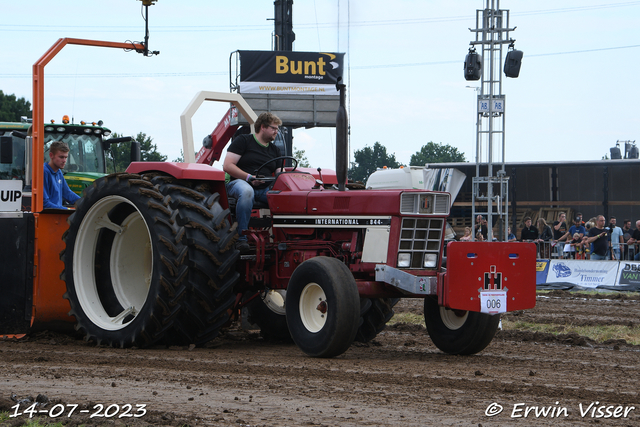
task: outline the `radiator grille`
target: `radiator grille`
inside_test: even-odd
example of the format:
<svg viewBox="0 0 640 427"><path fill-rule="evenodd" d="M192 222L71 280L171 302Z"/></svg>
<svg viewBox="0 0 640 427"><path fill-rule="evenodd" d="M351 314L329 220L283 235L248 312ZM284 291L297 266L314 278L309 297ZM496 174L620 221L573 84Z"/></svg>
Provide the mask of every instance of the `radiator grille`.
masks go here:
<svg viewBox="0 0 640 427"><path fill-rule="evenodd" d="M409 253L411 257L410 268L415 269L423 269L425 254L430 253L439 254L442 239L443 225L443 218L403 218L402 222L399 246L399 253Z"/></svg>
<svg viewBox="0 0 640 427"><path fill-rule="evenodd" d="M450 201L450 194L434 193L418 193L412 192L410 193L403 193L401 196L400 210L402 214L425 214L448 215L449 213Z"/></svg>

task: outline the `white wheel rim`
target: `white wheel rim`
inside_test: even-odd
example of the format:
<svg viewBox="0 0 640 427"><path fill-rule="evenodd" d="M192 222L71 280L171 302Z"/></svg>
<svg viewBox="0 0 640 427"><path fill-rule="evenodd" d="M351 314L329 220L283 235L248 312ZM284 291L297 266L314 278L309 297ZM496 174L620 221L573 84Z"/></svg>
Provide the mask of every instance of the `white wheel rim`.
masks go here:
<svg viewBox="0 0 640 427"><path fill-rule="evenodd" d="M452 330L456 330L462 327L466 321L468 317L469 312L465 310L464 315L460 315L461 311L457 310L453 310L440 306L440 316L444 324L448 329Z"/></svg>
<svg viewBox="0 0 640 427"><path fill-rule="evenodd" d="M92 323L105 330L119 330L125 328L139 313L147 299L152 275L153 262L150 232L144 219L133 203L121 196L109 196L102 199L92 206L83 219L78 231L73 256L73 275L76 294L82 309ZM99 296L96 282L95 257L100 231L105 228L116 232L111 249L109 270L114 294L117 300L124 310L114 316L109 315ZM136 209L120 224L114 224L107 215L113 208L122 203L132 206Z"/></svg>
<svg viewBox="0 0 640 427"><path fill-rule="evenodd" d="M310 283L306 285L301 294L299 305L299 309L301 320L306 329L313 333L319 332L325 325L329 308L326 300L326 296L322 288L316 283Z"/></svg>
<svg viewBox="0 0 640 427"><path fill-rule="evenodd" d="M273 312L279 315L286 315L285 303L286 295L286 290L270 290L264 294L263 300L266 306Z"/></svg>

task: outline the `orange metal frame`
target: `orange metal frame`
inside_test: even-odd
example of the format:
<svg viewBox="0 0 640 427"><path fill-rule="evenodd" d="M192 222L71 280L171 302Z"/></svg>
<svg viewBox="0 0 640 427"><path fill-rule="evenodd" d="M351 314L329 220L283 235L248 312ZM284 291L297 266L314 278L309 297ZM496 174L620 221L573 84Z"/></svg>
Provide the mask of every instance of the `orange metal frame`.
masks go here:
<svg viewBox="0 0 640 427"><path fill-rule="evenodd" d="M68 316L70 308L68 301L63 298L66 288L65 282L59 277L65 266L60 259L60 252L65 248L61 237L68 228L67 219L70 213L43 213L43 167L38 166L44 164L44 68L67 44L125 49L141 51L145 48L142 44L111 42L69 38L60 38L33 66L33 91L32 174L32 209L35 219L35 246L33 299L31 326L48 325L57 322L74 322L74 319Z"/></svg>

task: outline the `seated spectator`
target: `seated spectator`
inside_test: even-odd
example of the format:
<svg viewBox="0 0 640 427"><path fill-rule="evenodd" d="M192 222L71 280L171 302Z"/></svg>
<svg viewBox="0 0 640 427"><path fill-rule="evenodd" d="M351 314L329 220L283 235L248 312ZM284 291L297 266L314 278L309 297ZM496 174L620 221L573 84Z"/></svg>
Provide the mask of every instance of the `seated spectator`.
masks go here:
<svg viewBox="0 0 640 427"><path fill-rule="evenodd" d="M620 259L629 260L630 256L628 242L633 232L631 228L631 220L627 219L624 219L623 224L622 230L623 234L623 240L624 246L623 244L622 258Z"/></svg>
<svg viewBox="0 0 640 427"><path fill-rule="evenodd" d="M569 254L569 257L577 259L582 259L583 254L582 239L579 233L575 232L572 239L566 246L565 244L564 252Z"/></svg>
<svg viewBox="0 0 640 427"><path fill-rule="evenodd" d="M534 241L538 239L539 233L536 227L532 225L532 221L530 217L524 217L524 226L521 232L520 241Z"/></svg>
<svg viewBox="0 0 640 427"><path fill-rule="evenodd" d="M539 254L540 258L544 259L548 259L550 256L550 243L553 238L553 233L552 229L546 222L543 218L539 218L537 222L537 227L539 231L539 236L537 240L536 238L536 243L538 243L539 250Z"/></svg>
<svg viewBox="0 0 640 427"><path fill-rule="evenodd" d="M510 242L518 241L515 235L511 232L511 228L509 226L508 229L508 236L507 240Z"/></svg>
<svg viewBox="0 0 640 427"><path fill-rule="evenodd" d="M585 241L590 244L592 244L591 259L594 260L608 260L609 242L610 231L605 228L605 216L599 215L596 220L598 224L589 228L588 237Z"/></svg>
<svg viewBox="0 0 640 427"><path fill-rule="evenodd" d="M617 221L615 217L611 216L609 225L610 235L611 253L612 259L617 260L621 260L621 254L620 245L624 242L622 229L616 225Z"/></svg>
<svg viewBox="0 0 640 427"><path fill-rule="evenodd" d="M586 229L582 223L582 218L577 216L574 221L574 224L570 227L569 232L572 237L575 233L580 233L580 237L584 237L586 233Z"/></svg>
<svg viewBox="0 0 640 427"><path fill-rule="evenodd" d="M476 240L483 241L487 240L488 236L488 231L487 220L481 215L477 215L476 220L475 229L476 227Z"/></svg>
<svg viewBox="0 0 640 427"><path fill-rule="evenodd" d="M460 239L460 241L472 241L473 239L471 233L471 228L469 227L465 227L464 237L463 235Z"/></svg>
<svg viewBox="0 0 640 427"><path fill-rule="evenodd" d="M628 245L633 245L635 252L634 260L640 260L640 253L638 250L638 243L640 243L640 220L636 221L636 229L633 231L632 236L628 241Z"/></svg>
<svg viewBox="0 0 640 427"><path fill-rule="evenodd" d="M555 249L557 253L559 258L563 258L563 253L564 245L571 237L571 236L567 229L566 220L566 216L565 212L559 212L558 220L553 222L552 230L554 235L553 240L555 244Z"/></svg>

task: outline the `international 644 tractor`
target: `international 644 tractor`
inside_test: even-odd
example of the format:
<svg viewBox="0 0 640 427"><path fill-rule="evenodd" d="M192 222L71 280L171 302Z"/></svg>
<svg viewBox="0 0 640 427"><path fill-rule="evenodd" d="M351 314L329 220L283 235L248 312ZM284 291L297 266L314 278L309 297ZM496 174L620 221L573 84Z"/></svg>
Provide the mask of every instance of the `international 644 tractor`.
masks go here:
<svg viewBox="0 0 640 427"><path fill-rule="evenodd" d="M132 163L127 172L98 179L84 192L68 222L61 258L65 265L61 276L77 329L89 340L116 347L147 346L155 343L202 344L216 337L223 327L246 305L252 321L260 326L264 335L292 339L304 353L316 357L334 357L346 351L354 340L370 341L383 329L398 298L423 298L426 327L435 345L445 353L473 354L487 347L498 328L500 312L526 309L535 306L535 245L495 242L452 242L447 245L445 261L444 233L451 203L449 193L414 190L371 190L350 188L347 184L346 114L342 103L337 115L337 172L304 169L293 166L273 178L267 206L256 208L247 234L252 252L242 255L235 249L236 227L224 184L224 172L211 167L236 129L225 118L211 136L211 144L200 151L197 163ZM256 116L239 94L199 93L183 116L184 153L192 152L190 114L205 98L231 102L251 124Z"/></svg>

